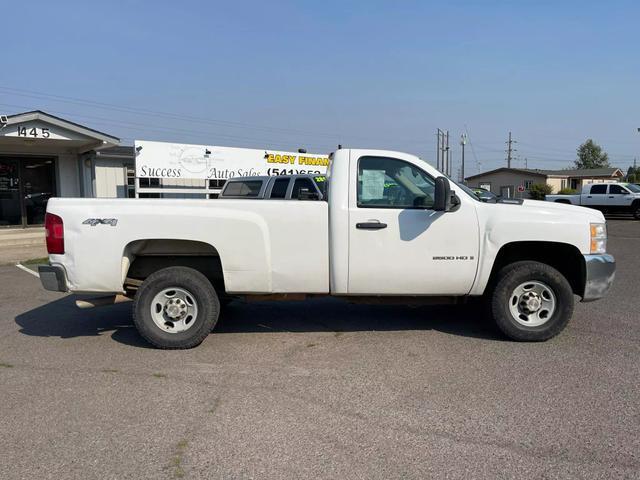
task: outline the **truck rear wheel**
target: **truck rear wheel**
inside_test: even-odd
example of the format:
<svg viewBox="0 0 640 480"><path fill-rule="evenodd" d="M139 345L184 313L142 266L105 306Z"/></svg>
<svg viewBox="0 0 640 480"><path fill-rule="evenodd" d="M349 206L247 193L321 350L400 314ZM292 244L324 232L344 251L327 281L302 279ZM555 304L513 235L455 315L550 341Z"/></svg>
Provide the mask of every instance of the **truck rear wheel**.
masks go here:
<svg viewBox="0 0 640 480"><path fill-rule="evenodd" d="M552 338L564 329L572 316L574 304L573 292L566 278L554 268L541 262L523 261L508 265L499 272L497 282L491 298L491 306L493 317L499 329L509 338L518 341L543 341Z"/></svg>
<svg viewBox="0 0 640 480"><path fill-rule="evenodd" d="M640 202L636 201L632 206L632 213L634 217L636 220L640 220Z"/></svg>
<svg viewBox="0 0 640 480"><path fill-rule="evenodd" d="M218 297L213 286L203 274L193 269L185 267L168 267L153 273L145 280L139 289L134 300L133 309L134 324L143 338L156 347L163 349L187 349L199 345L213 329L218 319L220 308Z"/></svg>

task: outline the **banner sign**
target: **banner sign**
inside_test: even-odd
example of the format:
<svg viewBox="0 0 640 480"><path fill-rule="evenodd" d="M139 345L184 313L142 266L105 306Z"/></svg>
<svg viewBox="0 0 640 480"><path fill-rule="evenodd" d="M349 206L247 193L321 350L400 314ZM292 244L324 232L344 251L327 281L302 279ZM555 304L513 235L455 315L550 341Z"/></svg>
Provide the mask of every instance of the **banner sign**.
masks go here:
<svg viewBox="0 0 640 480"><path fill-rule="evenodd" d="M141 178L204 179L225 179L240 176L309 174L325 175L329 160L327 155L307 154L270 150L252 149L204 145L182 144L148 141L135 141L136 161L136 177Z"/></svg>

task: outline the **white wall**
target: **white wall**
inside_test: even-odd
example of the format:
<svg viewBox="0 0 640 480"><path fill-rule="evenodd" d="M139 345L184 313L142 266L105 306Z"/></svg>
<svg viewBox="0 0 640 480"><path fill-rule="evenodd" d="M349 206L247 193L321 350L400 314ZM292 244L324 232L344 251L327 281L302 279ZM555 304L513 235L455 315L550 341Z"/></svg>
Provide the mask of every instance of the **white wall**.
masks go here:
<svg viewBox="0 0 640 480"><path fill-rule="evenodd" d="M69 197L81 197L80 190L78 164L78 154L58 153L56 180L57 184L58 196Z"/></svg>
<svg viewBox="0 0 640 480"><path fill-rule="evenodd" d="M126 172L124 162L119 159L95 158L95 196L99 198L127 198L126 183Z"/></svg>

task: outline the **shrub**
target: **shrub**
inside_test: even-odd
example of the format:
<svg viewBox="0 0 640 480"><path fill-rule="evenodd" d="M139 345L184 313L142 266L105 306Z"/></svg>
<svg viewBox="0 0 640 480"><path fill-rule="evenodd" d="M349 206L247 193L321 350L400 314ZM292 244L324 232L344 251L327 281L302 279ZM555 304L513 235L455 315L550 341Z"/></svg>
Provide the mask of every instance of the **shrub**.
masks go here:
<svg viewBox="0 0 640 480"><path fill-rule="evenodd" d="M529 191L529 195L531 199L536 200L544 200L546 195L548 195L552 193L553 188L549 185L545 183L541 183L537 184L530 185Z"/></svg>
<svg viewBox="0 0 640 480"><path fill-rule="evenodd" d="M574 189L570 188L562 188L558 193L558 194L565 195L574 195L578 193L578 191Z"/></svg>

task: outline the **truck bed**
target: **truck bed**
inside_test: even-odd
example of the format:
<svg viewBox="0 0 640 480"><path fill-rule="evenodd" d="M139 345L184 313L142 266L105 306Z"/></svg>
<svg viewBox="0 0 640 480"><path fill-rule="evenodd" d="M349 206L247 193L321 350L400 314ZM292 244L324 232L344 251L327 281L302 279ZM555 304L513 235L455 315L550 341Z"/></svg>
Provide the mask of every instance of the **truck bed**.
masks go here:
<svg viewBox="0 0 640 480"><path fill-rule="evenodd" d="M50 262L65 265L70 289L91 292L121 292L129 265L139 256L155 255L153 245L162 240L178 246L183 242L191 242L187 252L200 248L220 257L227 293L287 293L292 292L329 293L328 205L325 201L308 202L277 200L266 201L254 200L128 199L82 199L54 198L49 201L48 212L64 218L65 244L65 255L51 255ZM102 258L117 259L122 261L98 261Z"/></svg>

